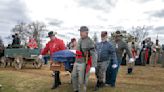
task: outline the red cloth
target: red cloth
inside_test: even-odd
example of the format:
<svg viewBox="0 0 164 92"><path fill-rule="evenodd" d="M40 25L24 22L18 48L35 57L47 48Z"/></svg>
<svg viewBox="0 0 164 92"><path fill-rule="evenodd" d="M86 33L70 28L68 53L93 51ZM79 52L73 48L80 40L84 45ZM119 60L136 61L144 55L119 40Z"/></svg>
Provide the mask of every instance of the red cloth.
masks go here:
<svg viewBox="0 0 164 92"><path fill-rule="evenodd" d="M92 58L91 56L88 60L86 68L86 74L89 73L90 70L92 65Z"/></svg>
<svg viewBox="0 0 164 92"><path fill-rule="evenodd" d="M48 52L49 50L50 52L51 57L53 53L61 50L65 50L66 48L64 43L63 40L61 40L57 38L56 38L53 40L49 41L46 45L46 47L42 50L41 55L46 55Z"/></svg>
<svg viewBox="0 0 164 92"><path fill-rule="evenodd" d="M134 49L132 49L132 57L135 58L136 54L136 50Z"/></svg>
<svg viewBox="0 0 164 92"><path fill-rule="evenodd" d="M29 41L27 45L29 48L38 48L38 46L36 40L34 38L30 38L32 39L29 39Z"/></svg>
<svg viewBox="0 0 164 92"><path fill-rule="evenodd" d="M149 53L148 50L149 52L148 47L145 52L145 57L146 63L148 61L148 57Z"/></svg>
<svg viewBox="0 0 164 92"><path fill-rule="evenodd" d="M82 52L78 50L76 50L76 58L82 58Z"/></svg>
<svg viewBox="0 0 164 92"><path fill-rule="evenodd" d="M89 72L92 65L92 57L89 57L87 63L86 70L86 74L88 74L88 72ZM78 50L76 50L76 58L82 58L83 56L82 57L82 52Z"/></svg>

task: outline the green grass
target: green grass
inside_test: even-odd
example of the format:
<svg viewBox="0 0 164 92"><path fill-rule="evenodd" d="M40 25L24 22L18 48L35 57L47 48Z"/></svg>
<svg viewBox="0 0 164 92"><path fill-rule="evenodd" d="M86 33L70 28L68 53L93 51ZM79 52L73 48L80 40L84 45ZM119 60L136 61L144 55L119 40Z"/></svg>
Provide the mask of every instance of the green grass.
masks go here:
<svg viewBox="0 0 164 92"><path fill-rule="evenodd" d="M0 88L0 92L73 92L72 87L72 86L70 83L70 76L68 73L64 72L61 74L62 78L62 84L59 88L55 90L51 90L51 85L53 80L51 76L51 72L48 67L45 66L41 69L31 69L33 68L28 69L28 68L20 70L19 71L12 68L0 68L0 83L2 86L2 88ZM96 92L164 92L164 68L156 67L155 68L153 67L148 66L144 67L135 67L134 73L131 75L127 75L126 73L127 67L123 66L122 66L119 73L117 83L116 88L104 87L106 88L101 89L98 91ZM94 74L92 74L89 79L88 92L92 92L94 88L95 84L95 79L96 81Z"/></svg>

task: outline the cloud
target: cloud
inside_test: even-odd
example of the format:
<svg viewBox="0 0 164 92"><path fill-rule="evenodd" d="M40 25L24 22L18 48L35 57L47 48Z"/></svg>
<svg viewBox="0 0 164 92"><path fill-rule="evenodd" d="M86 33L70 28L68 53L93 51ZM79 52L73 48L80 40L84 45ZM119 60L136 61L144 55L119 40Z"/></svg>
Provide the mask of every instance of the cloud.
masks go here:
<svg viewBox="0 0 164 92"><path fill-rule="evenodd" d="M146 14L150 14L151 17L162 18L164 18L164 9L160 9L162 10L154 11L150 11L144 13Z"/></svg>
<svg viewBox="0 0 164 92"><path fill-rule="evenodd" d="M27 10L26 9L24 2L23 2L19 0L3 0L3 1L1 0L0 3L0 7L1 5L0 9L0 13L1 21L3 21L3 23L15 23L23 21L27 22L25 21L29 21L29 19L26 13Z"/></svg>
<svg viewBox="0 0 164 92"><path fill-rule="evenodd" d="M58 19L46 18L46 20L47 20L49 25L58 27L62 27L61 26L64 22L63 21Z"/></svg>
<svg viewBox="0 0 164 92"><path fill-rule="evenodd" d="M159 26L155 28L154 31L155 32L159 34L164 34L164 26Z"/></svg>
<svg viewBox="0 0 164 92"><path fill-rule="evenodd" d="M98 15L97 18L102 21L107 22L109 20L106 18L101 17L103 16Z"/></svg>
<svg viewBox="0 0 164 92"><path fill-rule="evenodd" d="M160 18L164 18L164 9L162 9L162 10L154 12L152 15L152 16Z"/></svg>
<svg viewBox="0 0 164 92"><path fill-rule="evenodd" d="M90 8L97 10L101 10L107 12L109 12L112 7L116 7L115 6L118 0L75 0L79 5L80 6Z"/></svg>
<svg viewBox="0 0 164 92"><path fill-rule="evenodd" d="M154 1L152 0L135 0L136 2L141 3L147 3L151 1Z"/></svg>
<svg viewBox="0 0 164 92"><path fill-rule="evenodd" d="M0 22L0 33L3 39L4 37L5 39L5 36L9 35L10 31L14 26L15 25L18 23L23 22L21 21L25 22L29 22L30 20L27 14L27 11L25 3L21 0L0 0L0 19L1 17Z"/></svg>
<svg viewBox="0 0 164 92"><path fill-rule="evenodd" d="M156 38L157 40L157 35L160 42L160 44L164 44L164 26L157 26L159 27L155 27L153 30L152 28L152 31L148 32L150 33L149 36L149 38L150 36L155 43Z"/></svg>

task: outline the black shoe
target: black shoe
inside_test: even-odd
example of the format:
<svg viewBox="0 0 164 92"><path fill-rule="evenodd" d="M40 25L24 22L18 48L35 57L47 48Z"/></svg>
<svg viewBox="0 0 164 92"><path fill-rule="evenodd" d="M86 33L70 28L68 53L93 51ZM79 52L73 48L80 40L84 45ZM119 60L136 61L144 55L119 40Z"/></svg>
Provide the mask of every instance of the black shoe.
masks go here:
<svg viewBox="0 0 164 92"><path fill-rule="evenodd" d="M133 69L132 68L128 68L128 74L132 74Z"/></svg>
<svg viewBox="0 0 164 92"><path fill-rule="evenodd" d="M59 82L58 85L61 85L61 82Z"/></svg>
<svg viewBox="0 0 164 92"><path fill-rule="evenodd" d="M58 85L61 85L60 74L60 72L58 70L56 73L56 81Z"/></svg>
<svg viewBox="0 0 164 92"><path fill-rule="evenodd" d="M78 91L73 91L76 92L80 92Z"/></svg>
<svg viewBox="0 0 164 92"><path fill-rule="evenodd" d="M105 83L101 82L99 84L99 88L103 88L105 85Z"/></svg>

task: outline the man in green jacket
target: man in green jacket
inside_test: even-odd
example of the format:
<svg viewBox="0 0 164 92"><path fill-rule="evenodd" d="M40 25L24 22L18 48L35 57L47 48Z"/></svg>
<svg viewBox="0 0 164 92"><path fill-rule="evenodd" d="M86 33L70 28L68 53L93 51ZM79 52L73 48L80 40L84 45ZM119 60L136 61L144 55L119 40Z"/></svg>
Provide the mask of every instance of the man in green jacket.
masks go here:
<svg viewBox="0 0 164 92"><path fill-rule="evenodd" d="M134 62L134 58L133 60L132 55L126 42L125 42L121 39L121 35L122 36L120 31L116 31L115 36L115 40L114 38L113 44L115 48L117 57L118 65L118 67L114 69L115 68L112 68L113 63L113 59L111 63L110 61L107 71L106 76L106 84L112 87L115 87L116 80L118 71L120 67L122 61L122 57L124 50L125 50L128 55L130 59L129 62L132 62L130 63Z"/></svg>
<svg viewBox="0 0 164 92"><path fill-rule="evenodd" d="M78 42L77 49L77 50L82 52L82 58L76 58L76 61L75 61L72 73L72 80L74 92L86 92L86 85L88 80L89 74L90 73L86 73L86 66L87 68L86 64L88 62L86 62L87 60L86 59L91 57L92 55L92 65L94 68L97 64L97 56L95 48L95 45L93 41L89 36L88 38L88 31L89 31L88 27L84 26L81 26L79 32L80 30L80 37L81 37ZM89 53L89 55L86 54Z"/></svg>

